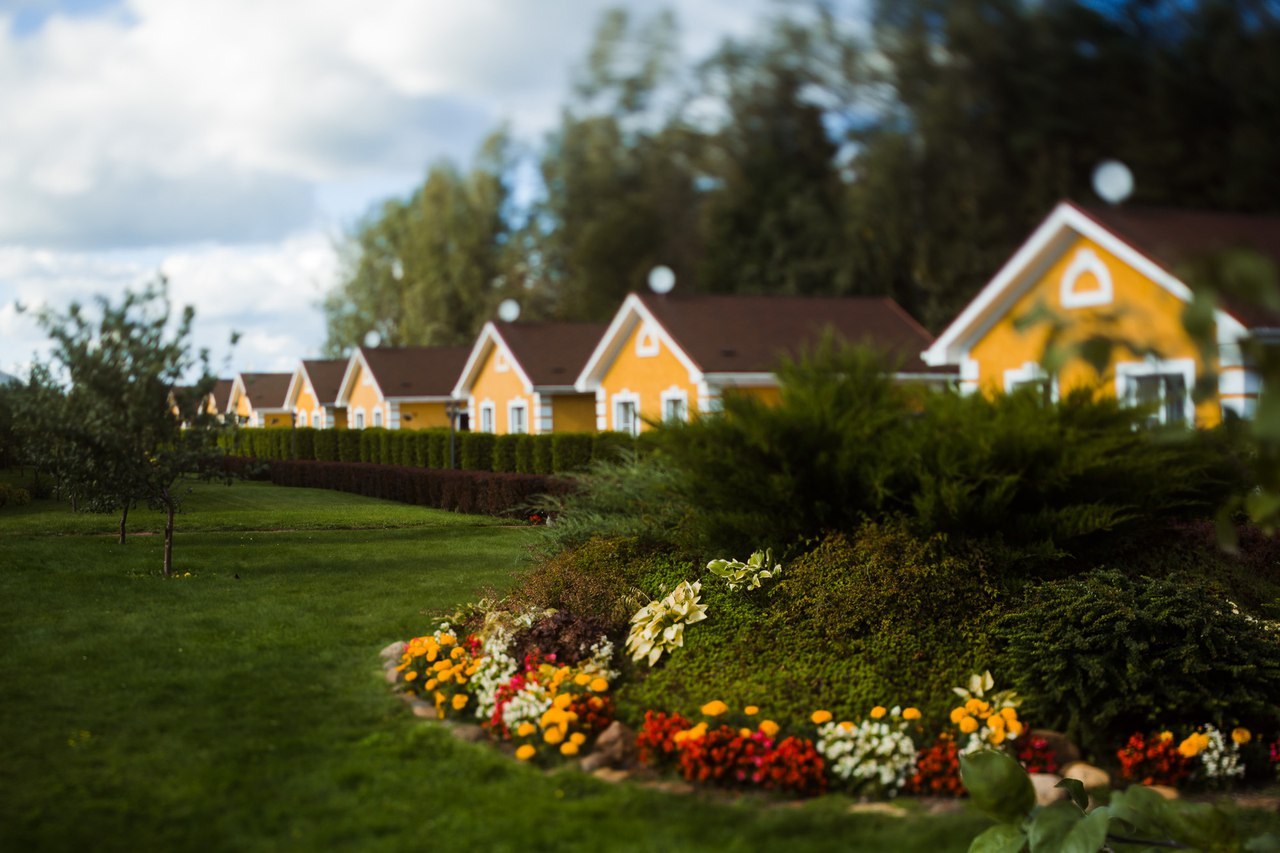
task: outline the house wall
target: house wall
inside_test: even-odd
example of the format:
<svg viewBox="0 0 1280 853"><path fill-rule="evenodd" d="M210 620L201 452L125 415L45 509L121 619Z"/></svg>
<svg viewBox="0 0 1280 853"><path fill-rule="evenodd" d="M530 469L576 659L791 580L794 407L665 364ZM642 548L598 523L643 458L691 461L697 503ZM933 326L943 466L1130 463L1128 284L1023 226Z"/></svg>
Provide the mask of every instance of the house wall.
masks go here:
<svg viewBox="0 0 1280 853"><path fill-rule="evenodd" d="M251 425L253 410L246 395L241 394L236 398L233 410L235 415L238 420L242 420L245 425Z"/></svg>
<svg viewBox="0 0 1280 853"><path fill-rule="evenodd" d="M552 403L552 432L595 432L597 426L595 394L557 394L549 397Z"/></svg>
<svg viewBox="0 0 1280 853"><path fill-rule="evenodd" d="M445 402L424 402L422 403L400 403L399 408L399 429L416 430L441 427L448 428L449 422Z"/></svg>
<svg viewBox="0 0 1280 853"><path fill-rule="evenodd" d="M291 413L283 412L275 412L262 414L263 423L261 425L265 427L287 427L291 426L293 422Z"/></svg>
<svg viewBox="0 0 1280 853"><path fill-rule="evenodd" d="M1076 387L1096 386L1103 395L1116 395L1116 368L1120 363L1143 363L1145 350L1155 351L1161 359L1194 359L1197 377L1204 373L1203 359L1181 323L1185 302L1144 276L1089 239L1080 237L1062 256L1042 273L1035 282L969 349L970 371L976 365L977 376L968 375L985 394L1004 392L1007 373L1041 361L1052 325L1043 321L1021 330L1016 327L1017 320L1045 307L1066 325L1060 343L1077 343L1097 334L1129 343L1130 347L1116 347L1106 368L1100 376L1088 362L1076 357L1064 365L1057 378L1060 395ZM1196 423L1211 427L1221 419L1217 401L1207 401L1196 408ZM1063 302L1064 277L1068 285L1068 301L1100 303L1078 307ZM1109 275L1112 293L1109 301L1103 298L1105 280Z"/></svg>
<svg viewBox="0 0 1280 853"><path fill-rule="evenodd" d="M724 388L723 396L733 395L744 396L754 398L769 406L777 406L781 401L780 388L776 386L738 386Z"/></svg>
<svg viewBox="0 0 1280 853"><path fill-rule="evenodd" d="M507 434L510 430L508 407L514 400L522 400L526 407L526 423L530 432L537 432L537 415L534 405L533 394L527 392L505 349L496 345L491 347L483 360L473 385L468 403L471 413L471 425L473 430L480 431L480 405L485 402L492 402L494 407L494 430L496 434Z"/></svg>
<svg viewBox="0 0 1280 853"><path fill-rule="evenodd" d="M325 428L347 428L347 408L330 405L325 407Z"/></svg>
<svg viewBox="0 0 1280 853"><path fill-rule="evenodd" d="M639 323L630 334L602 379L601 385L604 407L604 430L615 430L614 413L614 401L621 395L636 395L638 413L641 419L658 420L662 415L661 402L662 394L674 388L687 393L688 409L691 416L698 410L698 387L690 379L688 370L658 336L646 334L645 324ZM641 423L640 430L648 429L648 424ZM643 336L646 347L639 347ZM641 355L641 350L652 354Z"/></svg>
<svg viewBox="0 0 1280 853"><path fill-rule="evenodd" d="M314 422L315 416L321 409L313 391L308 382L303 382L295 403L294 412L298 419L297 423L302 426L302 417L305 412L306 426L311 427L320 426Z"/></svg>
<svg viewBox="0 0 1280 853"><path fill-rule="evenodd" d="M382 409L382 426L387 426L390 419L389 407L383 399L366 368L357 361L353 383L348 403L348 422L350 426L355 427L355 413L362 410L364 414L364 424L366 428L374 426L373 413L375 409Z"/></svg>

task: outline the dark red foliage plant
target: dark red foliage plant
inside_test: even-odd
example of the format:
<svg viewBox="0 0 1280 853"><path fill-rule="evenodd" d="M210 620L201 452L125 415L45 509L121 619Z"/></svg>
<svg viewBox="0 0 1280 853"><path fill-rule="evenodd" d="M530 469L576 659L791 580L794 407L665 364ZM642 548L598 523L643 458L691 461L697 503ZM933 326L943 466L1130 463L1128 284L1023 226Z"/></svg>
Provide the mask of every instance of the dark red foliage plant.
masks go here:
<svg viewBox="0 0 1280 853"><path fill-rule="evenodd" d="M1190 761L1177 751L1178 742L1169 731L1146 736L1140 733L1134 733L1116 754L1120 766L1119 775L1123 780L1144 785L1156 785L1175 786L1190 776Z"/></svg>
<svg viewBox="0 0 1280 853"><path fill-rule="evenodd" d="M930 746L919 751L917 757L917 772L907 782L904 789L907 793L918 795L959 797L965 795L965 790L959 776L959 758L958 749L954 739L948 734L944 733Z"/></svg>
<svg viewBox="0 0 1280 853"><path fill-rule="evenodd" d="M1042 737L1029 735L1016 741L1018 762L1030 773L1056 774L1059 768L1056 754L1048 740Z"/></svg>
<svg viewBox="0 0 1280 853"><path fill-rule="evenodd" d="M644 722L637 736L637 746L640 760L643 764L662 767L674 765L679 759L679 746L674 739L675 735L691 727L690 722L680 714L669 714L648 710L645 714Z"/></svg>

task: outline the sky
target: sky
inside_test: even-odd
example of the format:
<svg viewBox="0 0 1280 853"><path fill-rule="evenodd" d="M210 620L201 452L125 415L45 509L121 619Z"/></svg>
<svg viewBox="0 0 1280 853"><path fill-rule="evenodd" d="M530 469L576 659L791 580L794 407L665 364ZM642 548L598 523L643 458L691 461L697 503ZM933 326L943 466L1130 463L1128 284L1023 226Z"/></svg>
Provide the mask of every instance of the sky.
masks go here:
<svg viewBox="0 0 1280 853"><path fill-rule="evenodd" d="M652 0L376 0L0 0L0 371L24 376L33 356L47 357L47 341L31 314L42 305L63 311L73 300L86 304L165 275L175 304L196 307L195 345L210 349L216 371L292 371L300 358L316 356L325 339L320 301L341 275L335 247L359 217L384 198L409 195L432 162L444 157L466 164L485 135L505 121L519 139L535 144L552 128L603 9L622 5L646 16L660 6ZM769 0L669 0L680 21L685 56L704 57L726 36L749 35L772 4Z"/></svg>

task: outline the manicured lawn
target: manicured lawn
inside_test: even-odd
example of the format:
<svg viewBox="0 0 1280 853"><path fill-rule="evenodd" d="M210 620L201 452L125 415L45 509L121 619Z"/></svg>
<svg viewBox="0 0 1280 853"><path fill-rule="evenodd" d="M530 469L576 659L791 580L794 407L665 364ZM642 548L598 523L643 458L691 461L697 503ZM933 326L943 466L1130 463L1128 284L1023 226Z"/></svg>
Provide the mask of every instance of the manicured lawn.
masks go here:
<svg viewBox="0 0 1280 853"><path fill-rule="evenodd" d="M486 746L457 742L441 727L415 720L384 685L376 653L384 644L426 629L429 616L512 582L533 534L494 522L333 493L241 483L231 487L197 485L178 527L174 569L191 576L160 580L160 536L137 536L121 547L110 538L114 517L71 514L49 501L0 513L0 850L416 850L436 848L483 850L962 850L986 822L973 814L899 817L848 814L849 801L835 796L800 805L762 808L767 799L671 795L630 786L610 786L575 771L549 775L515 763ZM140 511L130 529L158 531L158 514Z"/></svg>

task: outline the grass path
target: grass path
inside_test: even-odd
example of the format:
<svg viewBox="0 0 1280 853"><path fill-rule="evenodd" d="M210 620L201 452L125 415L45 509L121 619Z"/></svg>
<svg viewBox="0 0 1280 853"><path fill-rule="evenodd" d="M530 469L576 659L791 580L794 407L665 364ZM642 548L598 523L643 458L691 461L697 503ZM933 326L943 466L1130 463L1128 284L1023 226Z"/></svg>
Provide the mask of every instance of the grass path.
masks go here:
<svg viewBox="0 0 1280 853"><path fill-rule="evenodd" d="M628 786L610 786L574 771L548 776L412 718L381 681L376 652L386 643L424 630L429 616L475 597L480 588L508 585L534 533L494 522L327 492L238 483L235 487L197 486L179 523L174 567L192 576L160 580L160 537L133 537L123 547L104 537L116 524L111 517L72 514L49 502L0 512L0 850L417 850L433 848L484 850L963 850L985 821L970 814L901 818L848 814L848 800L834 796L792 807L760 808L762 800L680 797ZM155 530L159 516L139 511L132 530Z"/></svg>

